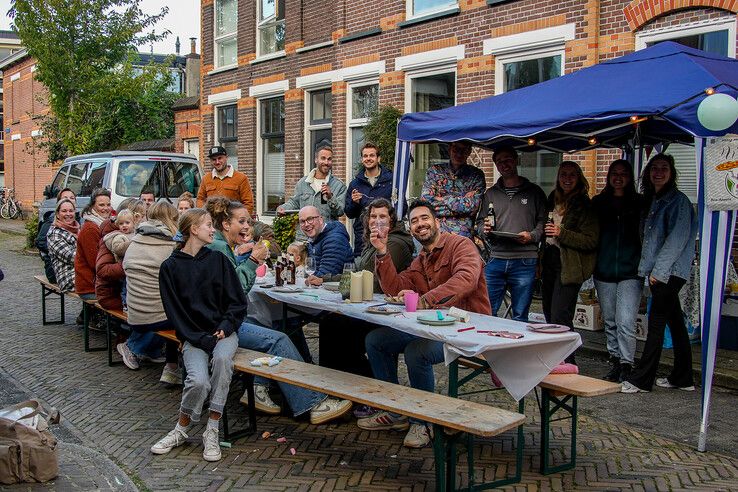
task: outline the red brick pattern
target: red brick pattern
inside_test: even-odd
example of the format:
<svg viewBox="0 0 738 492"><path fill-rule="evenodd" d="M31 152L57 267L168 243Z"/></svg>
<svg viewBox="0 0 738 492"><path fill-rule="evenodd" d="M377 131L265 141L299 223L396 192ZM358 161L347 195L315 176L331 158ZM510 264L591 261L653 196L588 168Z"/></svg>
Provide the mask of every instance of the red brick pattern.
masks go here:
<svg viewBox="0 0 738 492"><path fill-rule="evenodd" d="M624 14L628 22L630 28L635 31L652 20L668 12L686 9L692 9L700 7L723 9L734 13L738 13L738 0L633 0L624 8Z"/></svg>

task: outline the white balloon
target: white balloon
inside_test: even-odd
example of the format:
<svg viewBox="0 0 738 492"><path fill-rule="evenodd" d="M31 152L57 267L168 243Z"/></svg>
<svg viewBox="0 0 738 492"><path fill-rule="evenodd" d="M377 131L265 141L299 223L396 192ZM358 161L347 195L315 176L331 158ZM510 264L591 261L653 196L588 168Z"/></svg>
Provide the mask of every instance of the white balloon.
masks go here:
<svg viewBox="0 0 738 492"><path fill-rule="evenodd" d="M697 112L698 121L706 128L713 131L722 131L732 126L738 119L738 101L734 98L727 94L716 93L706 97L699 105Z"/></svg>

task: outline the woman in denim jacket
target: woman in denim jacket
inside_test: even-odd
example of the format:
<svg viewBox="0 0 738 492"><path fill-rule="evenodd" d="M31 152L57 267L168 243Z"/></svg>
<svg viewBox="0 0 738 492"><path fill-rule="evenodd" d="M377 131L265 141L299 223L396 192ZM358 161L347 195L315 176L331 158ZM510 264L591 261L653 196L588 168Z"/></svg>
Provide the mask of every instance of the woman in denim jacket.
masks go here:
<svg viewBox="0 0 738 492"><path fill-rule="evenodd" d="M648 212L644 220L642 252L638 270L639 275L646 279L650 287L652 299L648 322L648 332L643 354L630 378L622 383L622 393L649 392L654 384L666 388L677 388L687 391L694 391L692 368L691 349L678 295L689 275L694 253L697 225L696 214L689 200L676 186L676 171L673 156L658 154L652 158L643 171L641 189L644 195ZM668 378L655 378L662 349L665 327L669 324L674 346L674 366Z"/></svg>

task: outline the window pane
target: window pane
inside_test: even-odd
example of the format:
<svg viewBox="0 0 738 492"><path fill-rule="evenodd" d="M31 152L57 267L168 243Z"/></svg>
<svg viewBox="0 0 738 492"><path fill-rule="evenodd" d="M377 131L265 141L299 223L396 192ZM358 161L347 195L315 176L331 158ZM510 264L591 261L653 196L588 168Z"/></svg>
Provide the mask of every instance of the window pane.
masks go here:
<svg viewBox="0 0 738 492"><path fill-rule="evenodd" d="M235 37L227 40L216 41L217 57L217 62L219 67L234 65L237 63L237 41Z"/></svg>
<svg viewBox="0 0 738 492"><path fill-rule="evenodd" d="M165 174L164 180L166 188L165 191L167 197L176 198L186 191L196 195L199 188L200 178L196 165L191 163L173 162L164 164Z"/></svg>
<svg viewBox="0 0 738 492"><path fill-rule="evenodd" d="M412 79L412 91L411 95L412 111L431 111L453 106L455 102L455 73L447 73ZM415 146L414 162L411 167L409 183L409 196L414 198L420 195L427 171L430 165L448 160L446 145L442 147L437 144L421 144Z"/></svg>
<svg viewBox="0 0 738 492"><path fill-rule="evenodd" d="M262 136L265 136L284 133L284 100L283 96L278 98L267 99L261 102L262 109L261 130Z"/></svg>
<svg viewBox="0 0 738 492"><path fill-rule="evenodd" d="M284 146L284 136L267 138L263 140L263 166L264 170L263 175L263 197L262 206L264 214L274 215L277 207L285 201L285 169Z"/></svg>
<svg viewBox="0 0 738 492"><path fill-rule="evenodd" d="M441 0L413 0L413 15L416 15L441 9L447 6L457 6L457 1Z"/></svg>
<svg viewBox="0 0 738 492"><path fill-rule="evenodd" d="M217 0L216 5L216 37L236 32L237 28L237 0Z"/></svg>
<svg viewBox="0 0 738 492"><path fill-rule="evenodd" d="M67 182L66 187L70 188L76 195L80 195L84 181L85 172L86 172L87 163L76 163L71 166L69 176Z"/></svg>
<svg viewBox="0 0 738 492"><path fill-rule="evenodd" d="M52 194L55 196L64 186L64 181L70 168L67 166L61 168L52 184Z"/></svg>
<svg viewBox="0 0 738 492"><path fill-rule="evenodd" d="M728 56L728 44L729 34L728 30L723 30L706 33L672 38L668 40L679 43L683 45L718 55ZM648 46L651 46L667 40L667 38L653 43L648 43Z"/></svg>
<svg viewBox="0 0 738 492"><path fill-rule="evenodd" d="M354 88L352 92L352 112L351 116L353 119L364 118L370 118L377 109L378 107L378 85L369 85L371 86L366 86Z"/></svg>
<svg viewBox="0 0 738 492"><path fill-rule="evenodd" d="M260 6L260 20L264 20L269 18L275 15L276 9L276 0L259 0Z"/></svg>
<svg viewBox="0 0 738 492"><path fill-rule="evenodd" d="M310 156L311 168L314 167L314 157L316 153L318 148L325 146L332 146L332 129L328 128L329 129L313 130L310 132L311 150Z"/></svg>
<svg viewBox="0 0 738 492"><path fill-rule="evenodd" d="M88 196L96 188L102 187L106 168L106 162L92 162L88 170L88 176L86 179L81 191L81 195Z"/></svg>
<svg viewBox="0 0 738 492"><path fill-rule="evenodd" d="M329 123L331 120L331 110L332 96L330 90L324 90L322 91L318 91L311 93L311 110L310 123L313 124Z"/></svg>
<svg viewBox="0 0 738 492"><path fill-rule="evenodd" d="M280 21L268 22L259 28L260 48L260 55L278 52L284 50L285 30L285 26L284 19Z"/></svg>
<svg viewBox="0 0 738 492"><path fill-rule="evenodd" d="M561 76L561 55L554 56L522 61L513 62L504 64L504 91L506 92L528 86Z"/></svg>
<svg viewBox="0 0 738 492"><path fill-rule="evenodd" d="M235 104L218 108L218 134L219 142L222 144L227 141L237 139L237 112Z"/></svg>
<svg viewBox="0 0 738 492"><path fill-rule="evenodd" d="M355 128L351 128L352 161L352 177L357 175L359 171L363 168L361 153L361 148L365 143L366 141L363 127L359 127Z"/></svg>
<svg viewBox="0 0 738 492"><path fill-rule="evenodd" d="M520 175L526 177L532 182L540 186L547 195L555 188L558 167L563 160L562 154L545 151L537 152L524 152L519 154L520 163L518 170Z"/></svg>
<svg viewBox="0 0 738 492"><path fill-rule="evenodd" d="M144 187L149 187L153 189L156 196L160 196L158 173L155 172L157 163L152 161L124 161L119 164L118 175L116 181L116 186L115 190L118 195L129 197L138 197Z"/></svg>

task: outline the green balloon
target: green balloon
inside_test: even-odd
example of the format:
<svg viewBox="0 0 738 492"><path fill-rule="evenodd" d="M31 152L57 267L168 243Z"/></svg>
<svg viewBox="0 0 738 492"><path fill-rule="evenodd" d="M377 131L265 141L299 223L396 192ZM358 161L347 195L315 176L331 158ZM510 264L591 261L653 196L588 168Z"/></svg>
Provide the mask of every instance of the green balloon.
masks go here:
<svg viewBox="0 0 738 492"><path fill-rule="evenodd" d="M720 93L715 93L705 98L698 106L697 115L699 123L710 131L722 131L732 126L738 119L738 101L729 95Z"/></svg>

